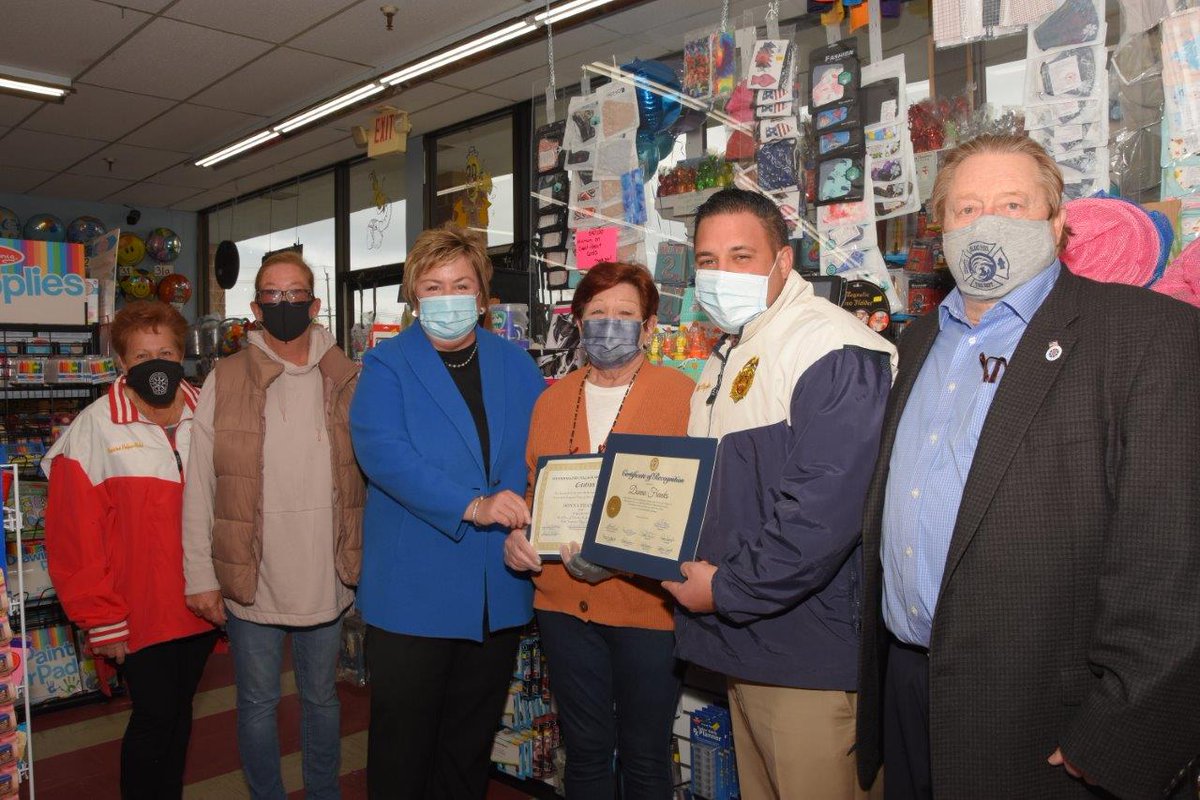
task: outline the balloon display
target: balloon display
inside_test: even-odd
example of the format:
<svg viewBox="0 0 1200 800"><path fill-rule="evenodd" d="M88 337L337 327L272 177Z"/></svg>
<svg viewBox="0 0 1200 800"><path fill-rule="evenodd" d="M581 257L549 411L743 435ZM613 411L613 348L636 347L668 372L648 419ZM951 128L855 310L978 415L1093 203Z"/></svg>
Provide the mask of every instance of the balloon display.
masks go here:
<svg viewBox="0 0 1200 800"><path fill-rule="evenodd" d="M23 230L24 238L30 240L53 242L62 242L66 240L67 229L63 222L57 217L51 214L37 214L26 221Z"/></svg>

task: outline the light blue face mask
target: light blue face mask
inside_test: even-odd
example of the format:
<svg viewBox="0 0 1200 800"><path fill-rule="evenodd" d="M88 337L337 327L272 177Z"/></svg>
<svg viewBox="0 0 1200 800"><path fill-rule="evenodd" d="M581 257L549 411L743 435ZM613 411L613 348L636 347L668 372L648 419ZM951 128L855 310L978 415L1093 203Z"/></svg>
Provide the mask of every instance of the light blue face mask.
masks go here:
<svg viewBox="0 0 1200 800"><path fill-rule="evenodd" d="M779 262L777 256L769 273L765 275L732 272L712 268L696 270L696 288L697 300L714 324L727 333L736 334L746 325L768 308L767 300L769 280Z"/></svg>
<svg viewBox="0 0 1200 800"><path fill-rule="evenodd" d="M461 338L474 328L477 323L480 312L477 301L477 294L471 295L439 295L420 298L418 319L424 331L432 338L444 341L454 341Z"/></svg>

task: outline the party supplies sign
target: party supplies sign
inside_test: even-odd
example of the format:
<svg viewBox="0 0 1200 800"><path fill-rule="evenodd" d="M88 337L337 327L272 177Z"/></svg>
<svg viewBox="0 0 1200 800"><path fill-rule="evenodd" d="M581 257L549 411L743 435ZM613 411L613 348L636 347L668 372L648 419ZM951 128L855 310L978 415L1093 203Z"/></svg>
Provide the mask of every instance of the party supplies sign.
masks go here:
<svg viewBox="0 0 1200 800"><path fill-rule="evenodd" d="M78 244L8 239L0 239L0 322L32 324L83 324L86 320L86 307L89 289L85 276L84 247Z"/></svg>

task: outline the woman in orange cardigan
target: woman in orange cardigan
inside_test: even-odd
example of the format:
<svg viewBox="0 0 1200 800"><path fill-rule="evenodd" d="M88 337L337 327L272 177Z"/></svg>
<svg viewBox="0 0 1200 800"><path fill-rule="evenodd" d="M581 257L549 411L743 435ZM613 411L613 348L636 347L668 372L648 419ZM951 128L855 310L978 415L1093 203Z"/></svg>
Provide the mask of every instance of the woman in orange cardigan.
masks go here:
<svg viewBox="0 0 1200 800"><path fill-rule="evenodd" d="M671 731L678 699L680 677L674 655L673 617L669 597L654 580L614 575L580 559L578 542L563 548L564 565L542 564L522 530L515 530L506 541L506 564L516 571L535 571L535 606L566 749L565 792L571 800L612 800L618 781L625 800L668 800L672 795ZM643 351L656 326L659 294L648 272L641 266L606 262L592 268L577 287L571 307L589 363L549 388L535 405L527 448L530 500L538 459L543 456L602 451L611 432L676 436L686 436L693 381L678 371L648 364Z"/></svg>

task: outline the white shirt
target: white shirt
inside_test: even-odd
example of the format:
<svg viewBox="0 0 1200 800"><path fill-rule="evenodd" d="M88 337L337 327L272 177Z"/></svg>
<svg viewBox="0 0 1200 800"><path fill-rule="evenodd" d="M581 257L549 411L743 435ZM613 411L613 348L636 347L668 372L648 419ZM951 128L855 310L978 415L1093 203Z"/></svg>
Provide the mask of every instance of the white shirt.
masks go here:
<svg viewBox="0 0 1200 800"><path fill-rule="evenodd" d="M622 402L629 390L629 384L611 387L602 387L585 380L586 402L586 409L588 421L588 431L592 452L597 452L600 445L604 443L612 429Z"/></svg>

